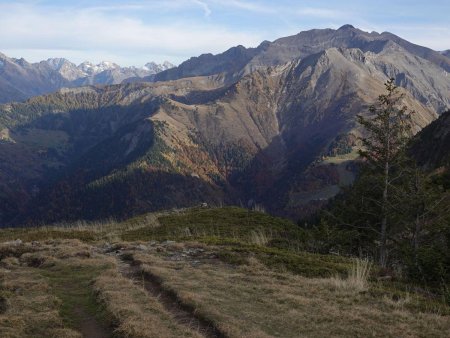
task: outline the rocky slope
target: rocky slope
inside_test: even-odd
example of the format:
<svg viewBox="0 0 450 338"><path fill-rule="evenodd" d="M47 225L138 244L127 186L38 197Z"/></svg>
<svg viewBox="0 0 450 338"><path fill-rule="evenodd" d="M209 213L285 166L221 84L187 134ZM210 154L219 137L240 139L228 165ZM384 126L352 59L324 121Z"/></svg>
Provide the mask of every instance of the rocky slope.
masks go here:
<svg viewBox="0 0 450 338"><path fill-rule="evenodd" d="M148 71L152 74L156 74L166 70L172 69L172 68L176 67L175 65L167 61L166 61L161 64L156 64L158 63L152 62L146 63L143 68L143 69Z"/></svg>
<svg viewBox="0 0 450 338"><path fill-rule="evenodd" d="M51 92L68 85L69 81L56 71L48 64L44 63L32 64L23 59L12 59L0 53L0 102L21 101L29 97L41 94L47 92Z"/></svg>
<svg viewBox="0 0 450 338"><path fill-rule="evenodd" d="M247 203L251 198L269 210L294 217L306 213L337 193L341 186L351 182L353 175L351 160L354 156L359 130L355 123L355 115L366 111L384 89L383 82L394 74L404 93L404 103L414 110L414 127L417 132L435 119L442 110L450 107L450 81L443 68L433 61L413 54L395 42L388 42L377 52L353 48L330 48L277 66L261 67L231 83L224 72L208 76L199 76L164 82L123 84L114 86L67 89L51 95L34 98L22 104L0 105L0 146L2 194L1 215L3 224L84 218L125 217L150 210L190 205L205 201L212 203Z"/></svg>
<svg viewBox="0 0 450 338"><path fill-rule="evenodd" d="M439 168L450 168L450 111L443 114L436 120L421 131L415 138L410 151L417 160L419 164L431 170Z"/></svg>
<svg viewBox="0 0 450 338"><path fill-rule="evenodd" d="M30 97L47 93L53 92L63 87L73 87L92 84L117 84L129 78L141 78L146 76L153 75L164 70L170 69L173 65L168 62L159 65L155 63L148 63L144 68L130 67L121 67L111 62L102 62L96 66L89 62L85 62L77 66L73 63L63 58L56 58L50 59L36 63L30 63L23 59L16 59L10 58L0 53L0 103L16 101L22 101Z"/></svg>
<svg viewBox="0 0 450 338"><path fill-rule="evenodd" d="M246 48L242 46L233 47L223 53L217 55L207 54L203 54L198 57L193 57L183 63L178 67L166 70L154 76L144 78L144 80L151 81L164 81L197 76L206 76L221 73L226 73L229 82L233 82L238 78L243 75L243 70L252 59L267 48L270 43L268 42L264 42L256 48Z"/></svg>
<svg viewBox="0 0 450 338"><path fill-rule="evenodd" d="M224 72L227 78L232 82L243 74L247 74L261 67L280 65L298 58L303 58L330 48L357 48L364 52L371 52L378 54L389 48L396 46L412 55L428 61L432 64L450 72L450 59L440 53L424 47L413 44L389 32L378 33L374 32L368 33L347 24L337 29L315 29L301 32L295 35L278 39L272 42L266 41L256 48L234 47L223 53L217 55L207 54L191 58L177 67L160 73L156 76L148 78L145 80L164 81L187 77L209 75Z"/></svg>
<svg viewBox="0 0 450 338"><path fill-rule="evenodd" d="M345 25L336 30L330 29L317 29L301 32L296 35L279 39L270 44L266 50L258 55L252 60L251 65L271 65L288 61L295 57L302 57L334 47L339 48L356 48L361 49L364 53L368 51L378 53L385 49L386 46L394 43L410 53L428 61L445 69L447 72L450 71L450 61L439 53L428 48L413 44L389 32L365 32L350 25Z"/></svg>

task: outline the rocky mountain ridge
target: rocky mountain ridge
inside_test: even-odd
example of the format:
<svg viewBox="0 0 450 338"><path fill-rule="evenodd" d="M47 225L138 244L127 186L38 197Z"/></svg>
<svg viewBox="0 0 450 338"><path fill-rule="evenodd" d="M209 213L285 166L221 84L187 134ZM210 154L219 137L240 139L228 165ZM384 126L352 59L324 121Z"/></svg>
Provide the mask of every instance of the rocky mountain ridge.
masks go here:
<svg viewBox="0 0 450 338"><path fill-rule="evenodd" d="M158 64L151 62L140 68L136 67L122 67L112 62L104 61L96 65L88 61L82 63L78 66L66 59L62 58L52 58L36 63L30 63L23 59L18 59L10 58L0 53L0 102L3 103L14 101L22 101L33 96L52 92L64 87L73 87L85 85L100 84L117 84L129 78L140 78L155 74L175 66L167 61L162 64Z"/></svg>
<svg viewBox="0 0 450 338"><path fill-rule="evenodd" d="M172 69L162 72L155 76L145 78L146 81L163 81L195 76L206 76L223 72L230 83L234 82L240 76L250 73L258 68L278 65L332 48L356 48L364 52L372 52L377 54L394 45L411 54L428 61L450 73L450 59L437 51L411 43L389 32L366 32L349 25L345 25L337 29L314 29L301 32L295 35L278 39L272 42L264 41L256 48L246 48L242 46L233 47L223 53L215 55L205 54L191 58Z"/></svg>

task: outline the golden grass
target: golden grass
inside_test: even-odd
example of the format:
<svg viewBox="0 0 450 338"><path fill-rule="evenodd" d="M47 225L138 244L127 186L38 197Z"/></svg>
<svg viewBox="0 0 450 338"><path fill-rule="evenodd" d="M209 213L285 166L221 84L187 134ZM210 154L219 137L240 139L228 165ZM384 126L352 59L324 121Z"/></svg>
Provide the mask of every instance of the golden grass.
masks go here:
<svg viewBox="0 0 450 338"><path fill-rule="evenodd" d="M415 311L403 307L394 307L377 295L373 295L369 292L357 293L335 287L330 279L306 278L285 273L276 273L267 269L253 258L248 265L234 267L220 263L191 266L188 262L173 262L152 254L138 253L135 258L144 263L143 270L161 278L164 287L175 292L182 301L196 308L198 313L214 322L221 331L231 337L363 337L371 336L388 337L445 337L450 329L450 317Z"/></svg>
<svg viewBox="0 0 450 338"><path fill-rule="evenodd" d="M141 263L143 271L157 277L162 283L163 288L174 293L183 303L213 324L229 337L363 337L371 336L394 337L445 337L450 330L450 316L421 312L417 293L400 292L394 297L381 285L368 281L371 265L366 261L355 261L347 277L309 278L291 274L280 268L270 270L264 258L280 258L280 263L299 267L299 262L310 261L312 266L323 267L328 261L312 254L305 255L304 260L288 260L288 256L265 246L277 235L277 229L270 226L260 230L259 224L237 237L255 245L251 248L237 246L232 253L245 262L237 267L231 260L219 261L221 247L195 243L117 242L127 230L159 227L158 214L151 214L123 222L82 223L37 229L11 229L0 232L0 241L22 239L25 243L0 243L0 337L80 337L76 321L68 324L67 320L73 313L73 306L79 306L78 294L85 298L82 305L104 313L114 326L119 337L200 337L199 332L177 322L172 314L167 311L158 298L151 295L142 287L120 274L122 268L116 257L105 255L103 248L128 252ZM79 284L78 290L70 293L65 284ZM210 231L229 231L232 239L234 234L226 225ZM199 254L189 255L189 249L201 249ZM195 235L195 227L186 228ZM297 269L299 274L304 273L302 269Z"/></svg>
<svg viewBox="0 0 450 338"><path fill-rule="evenodd" d="M11 244L9 250L4 243L3 254L11 254L0 261L0 276L1 280L0 289L0 296L5 306L0 316L0 337L82 337L81 333L77 331L82 318L74 318L76 309L84 309L88 306L96 306L90 301L88 285L90 276L101 270L106 266L111 265L110 259L106 257L96 257L92 247L77 240L51 240L41 243L33 243Z"/></svg>
<svg viewBox="0 0 450 338"><path fill-rule="evenodd" d="M267 245L272 238L272 236L262 229L258 229L256 230L252 230L250 233L250 243L253 244L261 246L263 246Z"/></svg>
<svg viewBox="0 0 450 338"><path fill-rule="evenodd" d="M129 279L124 277L115 269L110 269L95 280L94 288L100 301L105 305L107 311L112 314L117 328L116 330L118 334L126 337L147 338L188 337L202 337L199 333L184 326L177 324L156 298L149 295L143 288L136 285Z"/></svg>
<svg viewBox="0 0 450 338"><path fill-rule="evenodd" d="M18 239L28 242L35 241L46 241L52 239L78 239L86 242L105 241L112 242L120 240L121 233L145 227L156 227L160 226L158 219L159 217L167 214L167 212L160 212L158 213L151 213L121 222L112 219L101 221L88 222L84 221L79 221L68 223L59 223L51 225L47 225L34 228L3 228L0 232L0 242L5 241L12 241Z"/></svg>
<svg viewBox="0 0 450 338"><path fill-rule="evenodd" d="M330 279L331 285L338 289L340 289L358 293L368 290L369 286L368 280L372 265L370 261L366 259L359 259L357 258L353 260L352 267L347 277L343 278L339 276L336 276Z"/></svg>
<svg viewBox="0 0 450 338"><path fill-rule="evenodd" d="M0 270L0 293L7 301L7 305L5 311L0 314L0 337L28 337L32 338L45 337L82 337L79 333L68 328L64 327L63 321L59 314L60 299L51 294L51 290L46 280L32 269L25 267L14 266L10 265L8 270L4 269Z"/></svg>

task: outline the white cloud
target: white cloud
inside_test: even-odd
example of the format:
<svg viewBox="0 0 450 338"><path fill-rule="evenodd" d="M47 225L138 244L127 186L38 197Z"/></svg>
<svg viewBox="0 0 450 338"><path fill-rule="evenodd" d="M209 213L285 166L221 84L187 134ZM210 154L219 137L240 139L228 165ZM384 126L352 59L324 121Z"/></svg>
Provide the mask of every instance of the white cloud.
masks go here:
<svg viewBox="0 0 450 338"><path fill-rule="evenodd" d="M194 0L194 2L202 8L204 12L204 16L209 18L212 13L211 9L209 7L206 3L199 0Z"/></svg>
<svg viewBox="0 0 450 338"><path fill-rule="evenodd" d="M145 1L137 0L125 2L115 1L95 1L89 6L74 4L70 6L58 4L44 6L41 1L16 2L0 0L0 52L16 57L24 57L32 62L49 57L66 57L78 63L87 59L94 61L109 59L123 65L142 65L151 60L160 62L166 59L178 63L189 57L205 53L220 53L233 46L241 44L247 47L255 46L264 40L271 40L284 36L295 34L302 30L331 27L336 29L346 22L365 30L390 31L412 42L438 50L450 48L450 27L446 25L431 24L427 25L377 25L377 21L355 8L342 9L318 4L311 7L303 6L293 1L289 7L286 1L275 2L244 0L189 0ZM229 19L233 13L239 14L238 22ZM226 12L227 16L221 16L222 12Z"/></svg>
<svg viewBox="0 0 450 338"><path fill-rule="evenodd" d="M219 4L226 7L232 7L252 12L261 13L271 14L276 13L278 9L276 5L270 4L272 5L266 5L259 3L247 1L239 0L228 0L224 1L220 0L210 0L213 2L217 4Z"/></svg>
<svg viewBox="0 0 450 338"><path fill-rule="evenodd" d="M403 38L413 43L431 48L435 50L443 50L450 49L450 26L420 25L404 25L398 26L394 25L384 29L386 31L390 31Z"/></svg>
<svg viewBox="0 0 450 338"><path fill-rule="evenodd" d="M85 58L89 59L89 55L101 52L111 55L129 55L130 63L147 60L156 55L174 56L172 58L183 58L204 53L219 53L235 45L242 44L246 46L254 46L264 39L260 36L235 31L206 22L182 21L167 23L147 23L136 17L123 15L120 11L110 15L99 9L72 9L50 8L42 9L35 6L23 5L0 5L0 47L3 51L10 50L68 50L75 51L80 55L85 52ZM207 5L203 8L205 16L211 14Z"/></svg>

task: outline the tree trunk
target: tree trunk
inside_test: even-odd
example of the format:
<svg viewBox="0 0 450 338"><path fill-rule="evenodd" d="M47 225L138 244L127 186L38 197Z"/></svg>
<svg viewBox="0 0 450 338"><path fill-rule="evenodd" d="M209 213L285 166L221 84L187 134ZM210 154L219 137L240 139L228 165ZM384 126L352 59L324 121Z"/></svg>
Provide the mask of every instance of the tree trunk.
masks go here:
<svg viewBox="0 0 450 338"><path fill-rule="evenodd" d="M420 215L424 212L425 208L424 203L422 203L420 207L417 211L415 221L414 240L413 244L414 248L414 258L415 264L418 269L420 269L419 265L419 261L418 257L419 253L418 254L420 243L420 234L422 230L422 224L420 219Z"/></svg>
<svg viewBox="0 0 450 338"><path fill-rule="evenodd" d="M385 164L384 173L383 191L382 202L382 209L381 211L382 215L380 242L380 250L379 263L382 267L386 267L387 263L387 247L386 249L387 243L387 206L388 200L389 166L389 161L387 160Z"/></svg>
<svg viewBox="0 0 450 338"><path fill-rule="evenodd" d="M415 264L417 268L419 266L418 261L419 240L419 234L421 230L420 218L419 217L419 212L417 212L415 222L414 242L414 254Z"/></svg>
<svg viewBox="0 0 450 338"><path fill-rule="evenodd" d="M419 270L418 253L419 249L419 245L420 233L422 229L422 226L420 218L421 214L424 213L425 209L425 203L422 201L416 211L415 224L414 234L413 238L414 260L416 266ZM415 186L414 184L415 192L416 196L419 196L420 188L421 188L420 181L420 174L416 169L415 176Z"/></svg>
<svg viewBox="0 0 450 338"><path fill-rule="evenodd" d="M387 217L384 211L383 212L382 221L381 225L380 246L380 252L379 263L382 267L386 267L387 261L387 247L386 249L387 243L386 244L387 240L386 241L387 235Z"/></svg>

